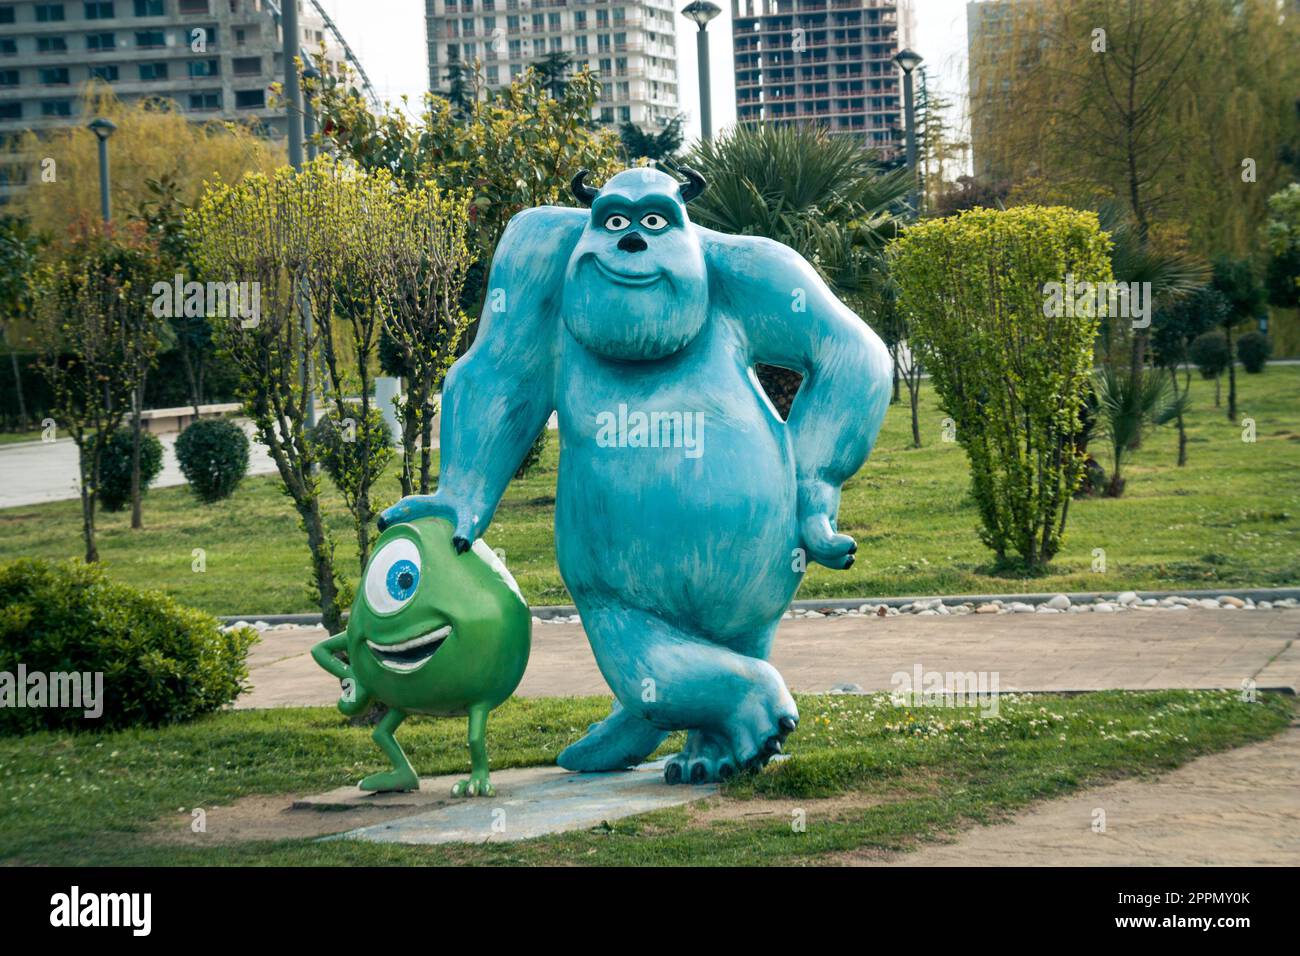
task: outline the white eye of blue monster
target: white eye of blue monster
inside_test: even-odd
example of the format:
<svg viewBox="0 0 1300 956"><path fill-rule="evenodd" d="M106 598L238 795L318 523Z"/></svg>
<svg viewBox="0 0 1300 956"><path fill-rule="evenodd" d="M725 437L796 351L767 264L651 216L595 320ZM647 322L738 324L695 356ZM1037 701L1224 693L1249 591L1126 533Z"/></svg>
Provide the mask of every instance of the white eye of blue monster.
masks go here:
<svg viewBox="0 0 1300 956"><path fill-rule="evenodd" d="M382 548L371 558L364 584L366 599L372 610L380 614L392 614L404 607L412 598L418 588L421 572L419 551L414 541L408 538L397 538Z"/></svg>
<svg viewBox="0 0 1300 956"><path fill-rule="evenodd" d="M630 223L629 219L618 214L614 214L607 218L604 225L607 230L612 231L620 231L626 228Z"/></svg>
<svg viewBox="0 0 1300 956"><path fill-rule="evenodd" d="M668 222L665 217L656 213L651 213L642 218L641 225L652 231L657 231L661 230L667 226Z"/></svg>

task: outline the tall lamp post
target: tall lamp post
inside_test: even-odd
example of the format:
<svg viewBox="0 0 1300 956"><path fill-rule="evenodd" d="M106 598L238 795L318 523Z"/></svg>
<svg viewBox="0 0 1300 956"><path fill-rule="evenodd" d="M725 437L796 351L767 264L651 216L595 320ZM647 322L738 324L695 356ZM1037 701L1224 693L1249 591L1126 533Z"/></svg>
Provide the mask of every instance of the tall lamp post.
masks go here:
<svg viewBox="0 0 1300 956"><path fill-rule="evenodd" d="M101 207L102 220L106 223L111 221L111 213L109 193L109 164L107 148L107 141L116 129L116 125L110 120L100 117L91 121L87 126L94 134L98 141L98 153Z"/></svg>
<svg viewBox="0 0 1300 956"><path fill-rule="evenodd" d="M906 134L906 162L912 178L912 189L909 195L909 201L915 217L920 215L917 167L917 150L915 124L915 109L912 72L924 60L920 55L908 49L903 49L893 57L893 61L898 65L903 74L903 85Z"/></svg>
<svg viewBox="0 0 1300 956"><path fill-rule="evenodd" d="M319 70L308 62L303 72L302 78L308 85L303 91L303 132L308 162L317 159L317 147L313 140L316 129L315 118L312 103L312 91L321 76Z"/></svg>
<svg viewBox="0 0 1300 956"><path fill-rule="evenodd" d="M303 137L302 104L298 72L294 61L300 49L300 38L298 12L298 0L281 0L281 13L282 51L284 73L284 95L286 100L287 140L288 163L296 169L301 169L303 162Z"/></svg>
<svg viewBox="0 0 1300 956"><path fill-rule="evenodd" d="M709 55L707 28L707 23L721 13L721 8L707 0L694 0L681 11L683 15L698 25L697 49L700 95L701 138L706 141L711 139L711 107Z"/></svg>

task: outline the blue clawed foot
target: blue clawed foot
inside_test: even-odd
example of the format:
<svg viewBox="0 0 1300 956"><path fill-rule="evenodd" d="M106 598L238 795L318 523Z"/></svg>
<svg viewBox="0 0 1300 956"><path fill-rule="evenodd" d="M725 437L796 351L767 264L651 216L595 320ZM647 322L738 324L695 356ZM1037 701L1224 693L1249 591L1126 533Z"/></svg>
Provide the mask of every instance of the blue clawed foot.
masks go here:
<svg viewBox="0 0 1300 956"><path fill-rule="evenodd" d="M616 700L609 716L604 720L591 725L585 736L562 751L557 760L559 766L575 772L598 772L622 770L637 765L656 749L667 736L667 732L657 728L626 710Z"/></svg>
<svg viewBox="0 0 1300 956"><path fill-rule="evenodd" d="M707 731L691 731L683 751L669 758L665 766L664 779L667 784L725 782L743 771L757 770L782 751L784 742L797 726L797 717L789 714L780 717L769 732L756 737L747 728L737 728L726 733Z"/></svg>

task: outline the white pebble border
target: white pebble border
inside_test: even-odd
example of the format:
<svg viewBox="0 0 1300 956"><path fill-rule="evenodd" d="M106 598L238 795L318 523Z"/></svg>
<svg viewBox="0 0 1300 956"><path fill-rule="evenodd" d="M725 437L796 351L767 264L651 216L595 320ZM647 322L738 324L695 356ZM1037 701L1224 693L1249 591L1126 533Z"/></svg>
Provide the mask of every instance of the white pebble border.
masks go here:
<svg viewBox="0 0 1300 956"><path fill-rule="evenodd" d="M897 606L867 602L855 607L792 608L783 615L783 619L826 619L844 617L938 616L976 614L1000 614L1121 613L1137 611L1246 610L1290 609L1300 607L1300 598L1287 598L1271 601L1225 595L1214 598L1189 598L1180 596L1141 599L1134 591L1125 591L1110 599L1098 597L1086 602L1074 602L1062 593L1036 604L997 599L981 602L968 601L947 603L941 598L925 599ZM249 627L259 632L292 630L311 625L239 620L223 626L222 631ZM532 616L533 624L579 624L582 620L577 613L548 617Z"/></svg>
<svg viewBox="0 0 1300 956"><path fill-rule="evenodd" d="M897 606L867 602L856 607L792 608L783 615L783 619L826 619L844 617L892 617L901 615L934 616L976 614L1002 614L1117 613L1150 610L1181 612L1204 609L1225 610L1268 610L1300 607L1300 600L1293 598L1256 602L1248 597L1244 599L1231 595L1223 595L1217 598L1189 598L1178 596L1140 599L1134 591L1126 591L1111 599L1099 597L1087 602L1074 602L1063 593L1037 604L996 599L985 602L970 601L947 603L941 598L926 599ZM574 624L582 622L578 614L544 618L534 615L533 624Z"/></svg>

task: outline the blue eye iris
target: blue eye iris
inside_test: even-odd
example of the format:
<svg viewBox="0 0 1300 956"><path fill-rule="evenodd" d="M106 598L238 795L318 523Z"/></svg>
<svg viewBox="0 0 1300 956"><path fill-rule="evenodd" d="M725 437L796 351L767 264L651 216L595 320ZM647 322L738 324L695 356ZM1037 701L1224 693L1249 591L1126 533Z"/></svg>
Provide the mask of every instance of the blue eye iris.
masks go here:
<svg viewBox="0 0 1300 956"><path fill-rule="evenodd" d="M409 560L404 559L394 562L388 572L386 578L386 586L388 593L394 600L405 601L415 592L419 581L419 569L416 564Z"/></svg>

